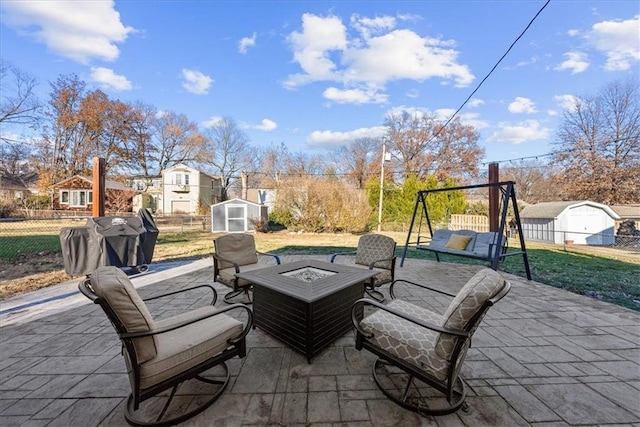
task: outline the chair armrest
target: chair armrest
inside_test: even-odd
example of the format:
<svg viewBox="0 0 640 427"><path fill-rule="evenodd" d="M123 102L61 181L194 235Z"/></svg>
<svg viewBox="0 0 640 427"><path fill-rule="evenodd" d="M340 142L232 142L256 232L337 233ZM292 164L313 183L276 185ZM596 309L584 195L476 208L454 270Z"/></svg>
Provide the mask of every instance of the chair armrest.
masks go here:
<svg viewBox="0 0 640 427"><path fill-rule="evenodd" d="M235 272L238 273L240 272L239 265L235 262L232 260L225 258L222 257L215 253L212 254L214 261L220 261L228 263L233 265L235 269ZM218 270L217 264L215 267L214 265L214 270ZM215 274L218 271L214 271Z"/></svg>
<svg viewBox="0 0 640 427"><path fill-rule="evenodd" d="M281 263L280 258L278 255L270 253L256 251L257 254L274 257L275 260L278 265L282 264Z"/></svg>
<svg viewBox="0 0 640 427"><path fill-rule="evenodd" d="M372 305L396 316L411 322L419 326L442 333L463 337L468 337L472 335L465 331L447 328L428 322L423 321L405 313L400 312L392 308L377 301L367 298L361 298L354 303L352 307L352 322L357 331L364 336L369 339L373 337L373 334L363 330L359 322L356 317L356 313L357 305L360 304Z"/></svg>
<svg viewBox="0 0 640 427"><path fill-rule="evenodd" d="M331 259L330 257L330 262L333 263L336 257L342 255L354 255L358 252L354 251L350 251L346 252L341 252L332 254Z"/></svg>
<svg viewBox="0 0 640 427"><path fill-rule="evenodd" d="M408 284L420 287L424 289L442 294L451 297L455 297L456 295L457 294L452 294L447 292L421 284L401 279L398 279L391 282L389 290L391 298L393 299L395 298L394 289L395 284L399 282Z"/></svg>
<svg viewBox="0 0 640 427"><path fill-rule="evenodd" d="M247 335L253 324L253 315L251 310L244 304L234 304L222 308L212 313L210 313L191 319L180 322L173 325L169 325L162 328L154 329L148 331L125 333L120 334L120 338L138 338L166 333L215 316L234 309L243 309L247 311L248 319L241 335L233 340L232 343L234 343Z"/></svg>
<svg viewBox="0 0 640 427"><path fill-rule="evenodd" d="M391 261L393 266L394 263L395 265L396 257L397 256L392 256L394 257L388 258L375 260L369 263L369 269L373 269L375 266L375 264L382 262L386 262Z"/></svg>
<svg viewBox="0 0 640 427"><path fill-rule="evenodd" d="M183 289L166 293L153 296L145 298L143 298L143 301L148 301L157 299L172 295L181 293L200 288L207 288L211 290L213 295L212 301L209 305L215 305L217 298L217 292L213 286L204 284L202 285L198 285Z"/></svg>

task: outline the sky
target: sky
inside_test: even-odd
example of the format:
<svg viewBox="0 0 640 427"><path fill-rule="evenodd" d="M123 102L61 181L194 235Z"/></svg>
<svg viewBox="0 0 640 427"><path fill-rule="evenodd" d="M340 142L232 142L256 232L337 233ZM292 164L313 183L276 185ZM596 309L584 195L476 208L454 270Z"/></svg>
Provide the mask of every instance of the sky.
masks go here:
<svg viewBox="0 0 640 427"><path fill-rule="evenodd" d="M89 89L101 89L111 98L129 102L144 101L162 111L180 112L204 129L223 117L233 118L257 148L284 142L291 152L317 153L345 146L362 137L382 137L384 118L403 110L418 114L432 114L446 121L460 106L459 119L477 128L487 162L543 156L551 152L562 113L574 96L595 95L605 84L640 74L640 2L636 0L579 1L547 0L351 1L191 1L187 0L65 1L0 0L0 57L39 80L38 95L46 103L51 83L61 75L74 73L87 83ZM539 12L535 20L500 63L500 59Z"/></svg>

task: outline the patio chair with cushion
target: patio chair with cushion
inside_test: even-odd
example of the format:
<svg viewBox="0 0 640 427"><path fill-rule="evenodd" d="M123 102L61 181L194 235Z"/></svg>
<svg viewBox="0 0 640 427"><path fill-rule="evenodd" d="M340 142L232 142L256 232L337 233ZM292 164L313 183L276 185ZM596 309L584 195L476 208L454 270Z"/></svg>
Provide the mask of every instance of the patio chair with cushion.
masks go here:
<svg viewBox="0 0 640 427"><path fill-rule="evenodd" d="M236 356L243 358L246 354L245 338L252 325L252 312L248 307L238 304L217 310L213 306L218 298L215 289L208 285L200 285L145 299L141 298L125 273L117 267L107 266L96 269L89 278L79 283L79 291L101 307L116 330L121 341L131 389L124 411L125 418L131 425L172 425L193 417L214 403L227 386L230 376L225 361ZM212 293L211 304L161 320L154 320L144 302L168 296L174 298L179 294L189 291L202 297L202 290ZM245 324L225 313L231 310L240 312L247 311ZM202 388L202 383L208 384L211 392L207 397L208 390Z"/></svg>
<svg viewBox="0 0 640 427"><path fill-rule="evenodd" d="M253 284L236 276L237 273L253 270L265 267L265 264L259 263L259 255L269 256L273 258L277 264L280 264L280 258L276 255L257 251L253 235L240 233L230 233L218 237L213 240L214 246L213 261L214 259L214 281L221 283L233 289L223 297L224 302L231 303L231 299L236 297L244 293L246 297L243 302L247 304L251 303L249 292Z"/></svg>
<svg viewBox="0 0 640 427"><path fill-rule="evenodd" d="M396 257L395 255L396 243L393 238L379 234L367 234L360 237L358 243L356 251L334 253L329 260L333 264L338 256L349 255L355 255L354 261L355 266L361 266L378 271L377 275L372 277L370 281L366 284L365 292L373 298L380 302L385 300L384 296L377 288L384 284L392 282L395 277L395 267Z"/></svg>
<svg viewBox="0 0 640 427"><path fill-rule="evenodd" d="M391 300L387 305L365 298L359 300L353 305L352 318L356 331L356 346L358 350L365 349L378 356L373 366L374 380L383 393L397 404L423 415L442 415L454 412L464 405L466 394L465 383L459 374L473 335L489 308L501 299L509 292L511 285L496 271L486 268L474 275L456 295L451 294L423 285L403 280L395 280L390 287ZM394 288L401 283L407 284L454 298L443 315L410 302L395 298ZM379 308L359 321L357 313L361 312L363 304ZM414 299L420 289L414 289L410 291ZM434 396L433 389L439 391Z"/></svg>

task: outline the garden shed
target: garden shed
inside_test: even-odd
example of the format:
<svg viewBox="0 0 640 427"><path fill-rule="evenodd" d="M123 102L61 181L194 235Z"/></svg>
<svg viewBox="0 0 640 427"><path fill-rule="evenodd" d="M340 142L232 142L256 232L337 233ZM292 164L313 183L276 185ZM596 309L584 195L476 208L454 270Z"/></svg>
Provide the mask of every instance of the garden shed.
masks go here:
<svg viewBox="0 0 640 427"><path fill-rule="evenodd" d="M211 214L212 232L239 232L254 231L255 227L252 220L260 220L266 222L268 219L268 206L237 198L211 205Z"/></svg>
<svg viewBox="0 0 640 427"><path fill-rule="evenodd" d="M523 232L525 239L560 244L569 241L576 244L597 245L609 245L615 243L615 221L620 218L609 206L591 201L564 201L560 202L548 202L529 205L520 214Z"/></svg>

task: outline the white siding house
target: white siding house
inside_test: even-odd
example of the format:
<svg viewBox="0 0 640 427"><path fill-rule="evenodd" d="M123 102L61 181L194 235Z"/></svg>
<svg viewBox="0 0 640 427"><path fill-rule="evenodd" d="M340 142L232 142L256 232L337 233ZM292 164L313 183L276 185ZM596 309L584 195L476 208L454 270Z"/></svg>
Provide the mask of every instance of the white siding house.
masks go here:
<svg viewBox="0 0 640 427"><path fill-rule="evenodd" d="M181 163L162 171L162 195L157 208L160 213L171 214L197 214L220 200L221 184L220 178L211 176Z"/></svg>
<svg viewBox="0 0 640 427"><path fill-rule="evenodd" d="M565 201L563 202L546 202L527 206L520 215L525 239L561 244L566 240L572 241L576 244L599 245L609 245L615 242L615 222L620 217L607 205L589 201Z"/></svg>

